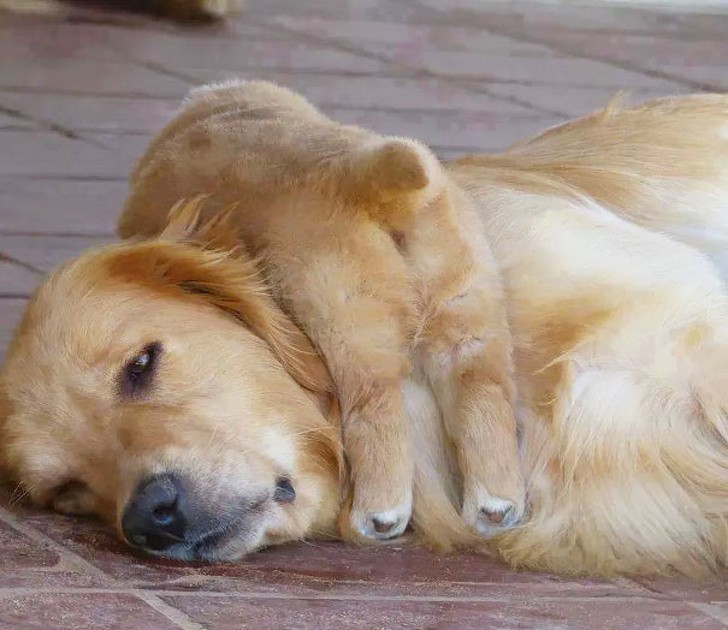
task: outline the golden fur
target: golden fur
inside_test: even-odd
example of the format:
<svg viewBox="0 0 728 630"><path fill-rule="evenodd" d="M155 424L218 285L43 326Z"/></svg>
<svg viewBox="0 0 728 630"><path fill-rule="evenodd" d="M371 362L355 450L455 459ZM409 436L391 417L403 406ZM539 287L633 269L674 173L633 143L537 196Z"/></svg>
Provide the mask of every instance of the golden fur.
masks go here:
<svg viewBox="0 0 728 630"><path fill-rule="evenodd" d="M265 83L235 83L194 91L177 118L161 132L135 170L119 231L129 242L91 252L53 274L32 300L8 354L2 377L4 465L38 502L55 502L56 509L100 513L116 523L139 475L172 466L187 471L217 504L271 484L276 475L289 474L301 489L294 505L271 504L244 536L233 536L211 557L234 558L257 547L297 537L335 534L338 511L344 537L379 537L371 516L390 517L398 534L413 502L414 525L426 542L443 549L459 546L496 551L514 565L567 572L698 572L725 564L728 556L728 315L725 283L728 240L728 97L710 96L660 100L631 110L614 105L599 114L555 128L498 156L472 156L442 167L423 145L334 124L296 94ZM157 384L147 400L122 400L114 388L116 373L130 355L154 338L166 348ZM524 523L511 529L524 506L512 410L522 427L521 458L529 500ZM209 195L184 206L176 202L202 193ZM342 447L351 469L340 469Z"/></svg>

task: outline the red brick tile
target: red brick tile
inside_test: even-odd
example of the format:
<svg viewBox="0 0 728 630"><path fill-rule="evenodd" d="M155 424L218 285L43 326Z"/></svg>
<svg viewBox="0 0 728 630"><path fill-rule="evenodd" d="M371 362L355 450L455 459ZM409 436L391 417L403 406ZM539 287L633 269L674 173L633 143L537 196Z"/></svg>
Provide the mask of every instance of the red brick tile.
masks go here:
<svg viewBox="0 0 728 630"><path fill-rule="evenodd" d="M113 241L111 237L88 237L56 236L43 235L37 236L21 236L0 234L0 253L3 253L45 272L51 271L63 262L76 256L86 249Z"/></svg>
<svg viewBox="0 0 728 630"><path fill-rule="evenodd" d="M303 543L270 549L251 555L236 563L213 565L200 565L156 560L134 552L119 541L111 528L95 521L67 518L19 505L15 511L21 522L40 531L124 585L169 590L282 594L297 596L324 594L328 596L389 596L393 595L467 597L507 597L514 589L537 596L565 597L569 596L590 597L649 595L650 591L629 584L596 579L575 579L535 573L514 572L501 563L476 554L442 555L415 548L359 548L337 543Z"/></svg>
<svg viewBox="0 0 728 630"><path fill-rule="evenodd" d="M80 570L54 549L17 531L0 520L0 545L3 551L0 563L0 590L14 588L97 588L109 583L95 574ZM2 616L0 612L0 626L2 626Z"/></svg>
<svg viewBox="0 0 728 630"><path fill-rule="evenodd" d="M87 130L118 133L152 133L160 130L163 125L171 119L181 103L181 99L166 99L131 97L108 97L92 95L75 95L71 94L55 95L51 98L39 98L37 94L27 93L0 92L0 106L10 107L42 121L54 123L75 131L83 131Z"/></svg>
<svg viewBox="0 0 728 630"><path fill-rule="evenodd" d="M384 46L395 49L415 48L456 52L476 51L484 55L500 55L532 57L537 56L560 56L544 46L517 41L513 39L464 25L455 27L423 23L346 20L335 21L317 16L293 19L284 16L271 19L270 23L312 36L367 50L379 50Z"/></svg>
<svg viewBox="0 0 728 630"><path fill-rule="evenodd" d="M604 107L619 91L611 87L574 87L496 83L487 85L490 93L507 97L514 97L530 103L535 107L542 108L549 111L560 112L569 117L583 116ZM687 93L693 91L684 86L678 86L670 90L624 90L625 103L637 103L654 98Z"/></svg>
<svg viewBox="0 0 728 630"><path fill-rule="evenodd" d="M126 183L122 181L73 181L35 180L0 177L0 232L68 233L75 234L114 234L115 222L121 209L126 193ZM68 146L69 160L75 152Z"/></svg>
<svg viewBox="0 0 728 630"><path fill-rule="evenodd" d="M627 6L617 7L605 3L601 6L535 2L503 3L483 3L478 0L449 0L446 10L438 0L417 0L422 18L432 23L479 26L501 29L518 26L538 32L553 31L579 31L591 33L604 31L634 33L661 33L672 37L685 31L677 21L671 18L673 13L663 12L657 7L652 10L642 10Z"/></svg>
<svg viewBox="0 0 728 630"><path fill-rule="evenodd" d="M124 94L134 94L172 97L181 97L187 90L189 86L188 82L128 63L117 63L83 59L75 60L71 63L62 58L50 60L26 59L19 63L14 60L0 60L0 88L4 88L41 90L45 92L70 92L113 95Z"/></svg>
<svg viewBox="0 0 728 630"><path fill-rule="evenodd" d="M457 53L424 51L420 57L411 59L408 63L420 65L432 72L452 77L492 82L497 81L560 86L603 86L618 89L657 89L669 91L678 87L674 82L645 75L635 71L626 70L603 62L577 58L513 58L492 56L488 57L474 53Z"/></svg>
<svg viewBox="0 0 728 630"><path fill-rule="evenodd" d="M158 33L153 38L140 31L118 30L110 35L111 45L123 55L131 59L152 62L162 67L188 75L190 67L227 70L254 71L281 69L300 71L313 70L329 72L353 71L374 74L383 70L385 65L381 61L323 45L316 42L298 40L294 37L263 31L262 35L254 36L244 33L237 39L219 38L198 38L192 39L186 34Z"/></svg>
<svg viewBox="0 0 728 630"><path fill-rule="evenodd" d="M31 121L21 118L5 114L0 111L0 129L31 129L36 128L36 125ZM2 107L3 103L0 99L0 107Z"/></svg>
<svg viewBox="0 0 728 630"><path fill-rule="evenodd" d="M489 113L508 113L533 115L533 111L490 97L438 79L427 77L410 78L404 77L378 77L333 75L319 75L298 73L263 72L256 77L275 82L302 93L318 106L334 110L341 108L366 110L373 109L396 110L420 110L429 111L448 110L452 113L466 112ZM201 83L233 77L222 75L218 70L200 71L190 70ZM240 78L252 78L252 75L246 74Z"/></svg>
<svg viewBox="0 0 728 630"><path fill-rule="evenodd" d="M186 613L193 619L211 629L279 627L314 628L446 628L450 629L513 628L576 628L605 629L642 627L668 629L717 629L723 627L721 623L684 604L643 600L582 601L565 599L556 601L536 598L520 598L486 601L438 601L398 599L383 600L379 599L277 599L192 596L163 596L165 600Z"/></svg>
<svg viewBox="0 0 728 630"><path fill-rule="evenodd" d="M336 119L346 123L365 126L384 134L402 135L417 138L432 146L443 147L456 147L464 151L486 151L503 149L564 120L536 115L502 115L486 112L422 112L366 111L325 108L326 112Z"/></svg>
<svg viewBox="0 0 728 630"><path fill-rule="evenodd" d="M263 2L251 2L247 3L239 19L243 23L251 19L258 21L281 15L292 16L298 18L317 16L332 19L370 20L379 21L414 21L423 12L416 5L388 0L358 0L354 2L342 2L338 0L309 0L305 2L297 2L289 0L267 0Z"/></svg>
<svg viewBox="0 0 728 630"><path fill-rule="evenodd" d="M14 298L0 298L0 363L4 356L4 354L13 332L16 326L19 321L25 306L25 300Z"/></svg>
<svg viewBox="0 0 728 630"><path fill-rule="evenodd" d="M5 261L2 258L3 251L0 248L0 296L27 296L33 291L42 277L41 275L14 263Z"/></svg>
<svg viewBox="0 0 728 630"><path fill-rule="evenodd" d="M635 581L654 592L684 601L703 602L728 602L728 571L724 571L715 577L697 580L662 578L639 578Z"/></svg>
<svg viewBox="0 0 728 630"><path fill-rule="evenodd" d="M39 545L0 520L0 544L3 550L2 564L1 569L3 573L2 588L18 585L16 584L7 584L7 579L22 571L30 571L51 568L58 564L60 559L57 553L45 547Z"/></svg>
<svg viewBox="0 0 728 630"><path fill-rule="evenodd" d="M105 148L45 131L7 131L0 131L0 144L4 148L0 155L0 176L50 176L61 177L68 176L125 177L130 167L130 161L126 155L120 156Z"/></svg>
<svg viewBox="0 0 728 630"><path fill-rule="evenodd" d="M0 38L0 59L13 60L17 63L31 59L41 60L74 59L87 59L101 61L118 61L119 53L110 46L110 34L114 30L107 27L80 24L28 22L20 27L4 29Z"/></svg>
<svg viewBox="0 0 728 630"><path fill-rule="evenodd" d="M4 592L0 598L0 624L5 628L46 628L76 630L96 630L100 628L141 628L152 630L175 629L180 627L137 597L125 594L105 593L37 593L18 595Z"/></svg>

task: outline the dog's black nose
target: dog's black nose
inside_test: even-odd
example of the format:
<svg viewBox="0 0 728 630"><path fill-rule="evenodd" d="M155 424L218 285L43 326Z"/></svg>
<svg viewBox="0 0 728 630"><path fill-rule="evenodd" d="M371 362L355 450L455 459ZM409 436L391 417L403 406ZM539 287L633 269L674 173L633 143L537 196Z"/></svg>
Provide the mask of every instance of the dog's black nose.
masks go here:
<svg viewBox="0 0 728 630"><path fill-rule="evenodd" d="M160 474L145 479L139 484L124 511L121 524L124 536L133 545L152 551L161 551L177 543L184 541L187 524L185 516L185 499L182 485L178 477L172 474Z"/></svg>

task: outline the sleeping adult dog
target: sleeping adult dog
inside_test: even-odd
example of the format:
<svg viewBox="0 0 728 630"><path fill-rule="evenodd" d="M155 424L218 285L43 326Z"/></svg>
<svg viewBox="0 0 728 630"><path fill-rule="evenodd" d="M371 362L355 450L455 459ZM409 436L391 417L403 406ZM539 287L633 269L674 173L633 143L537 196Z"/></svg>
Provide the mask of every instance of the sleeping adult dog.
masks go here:
<svg viewBox="0 0 728 630"><path fill-rule="evenodd" d="M501 155L468 157L443 166L421 144L335 124L293 92L255 81L214 86L193 92L178 116L158 135L132 176L130 196L119 224L124 243L89 252L52 274L31 301L10 348L2 374L3 464L35 501L64 512L101 514L132 544L157 555L229 561L262 546L310 535L376 539L400 535L410 519L425 542L441 548L493 549L514 565L568 572L699 572L725 564L728 557L728 304L725 282L728 235L728 96L702 96L656 101L631 110L616 107L556 128ZM520 427L520 458L516 448L515 415Z"/></svg>

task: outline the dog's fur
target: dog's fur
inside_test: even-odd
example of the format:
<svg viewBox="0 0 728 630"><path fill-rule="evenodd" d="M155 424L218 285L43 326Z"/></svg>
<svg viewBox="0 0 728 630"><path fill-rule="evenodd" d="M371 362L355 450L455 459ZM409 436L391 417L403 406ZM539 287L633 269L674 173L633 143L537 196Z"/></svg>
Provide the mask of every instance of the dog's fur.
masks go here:
<svg viewBox="0 0 728 630"><path fill-rule="evenodd" d="M341 507L344 533L376 537L371 518L390 519L399 534L414 486L414 523L425 540L438 547L486 547L481 536L499 529L488 514L518 519L523 500L510 406L520 421L529 510L524 525L497 534L488 544L514 565L569 572L697 572L725 564L728 554L728 302L724 283L728 242L728 97L706 96L657 101L635 109L612 108L555 129L502 155L465 158L443 168L423 145L335 125L298 96L269 84L241 83L199 90L154 142L134 173L119 232L139 240L89 253L52 275L32 301L9 351L3 376L5 464L38 502L55 501L58 510L99 512L116 523L138 477L156 469L180 469L197 481L211 504L269 493L277 475L290 475L301 490L293 506L268 500L243 535L232 536L209 557L232 558L259 546L306 535L332 535L342 486L335 393L341 405L343 442L354 482ZM119 368L143 345L159 338L165 349L153 390L126 401L116 387ZM205 199L167 213L179 198L209 193ZM326 361L329 373L309 345L309 338ZM511 381L511 336L517 381Z"/></svg>

